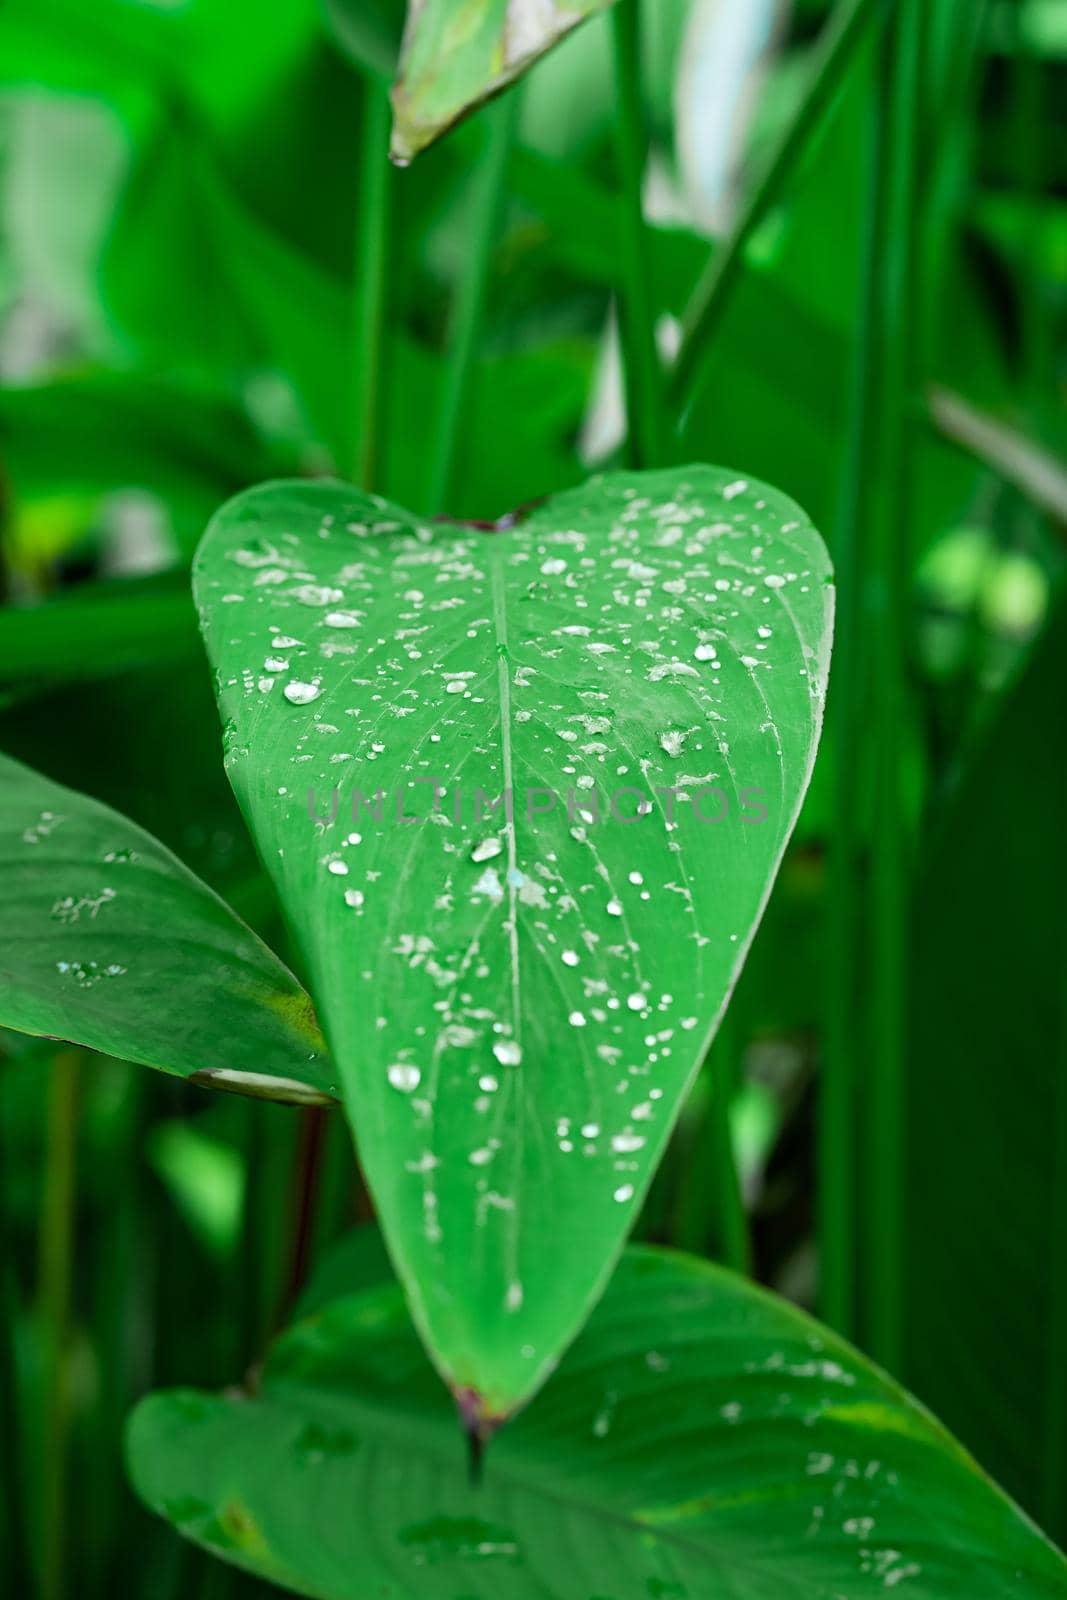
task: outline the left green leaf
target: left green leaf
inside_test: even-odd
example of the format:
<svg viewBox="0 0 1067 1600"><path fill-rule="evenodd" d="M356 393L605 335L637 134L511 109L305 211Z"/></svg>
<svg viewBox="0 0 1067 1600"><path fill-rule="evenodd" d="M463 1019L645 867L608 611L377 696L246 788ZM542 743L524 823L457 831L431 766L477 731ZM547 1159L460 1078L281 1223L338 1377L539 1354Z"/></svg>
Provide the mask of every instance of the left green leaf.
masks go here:
<svg viewBox="0 0 1067 1600"><path fill-rule="evenodd" d="M0 755L0 857L4 910L0 931L0 1025L33 1035L53 1036L219 1088L295 1103L327 1103L334 1098L331 1069L310 1000L287 969L223 901L150 834L110 808Z"/></svg>
<svg viewBox="0 0 1067 1600"><path fill-rule="evenodd" d="M517 79L578 24L609 5L612 0L410 0L398 78L393 90L394 120L392 159L405 164L467 113Z"/></svg>

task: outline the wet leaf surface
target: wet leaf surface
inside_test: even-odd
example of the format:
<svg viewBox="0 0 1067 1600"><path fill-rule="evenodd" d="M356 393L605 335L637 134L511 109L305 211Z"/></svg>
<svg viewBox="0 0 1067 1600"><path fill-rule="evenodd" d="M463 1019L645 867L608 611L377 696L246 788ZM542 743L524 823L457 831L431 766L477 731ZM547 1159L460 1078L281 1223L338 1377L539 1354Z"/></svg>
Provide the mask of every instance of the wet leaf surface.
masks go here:
<svg viewBox="0 0 1067 1600"><path fill-rule="evenodd" d="M222 508L196 558L195 588L218 685L230 777L302 949L385 1233L426 1340L447 1379L489 1417L507 1413L532 1393L588 1313L632 1221L756 928L809 777L820 727L833 597L824 545L796 506L771 490L709 467L610 477L554 498L508 529L424 524L398 508L339 485L267 484Z"/></svg>
<svg viewBox="0 0 1067 1600"><path fill-rule="evenodd" d="M0 1024L26 1033L53 1036L222 1088L270 1099L319 1104L332 1099L332 1073L309 999L284 966L216 894L149 833L108 807L0 755L0 879L4 888L0 927Z"/></svg>

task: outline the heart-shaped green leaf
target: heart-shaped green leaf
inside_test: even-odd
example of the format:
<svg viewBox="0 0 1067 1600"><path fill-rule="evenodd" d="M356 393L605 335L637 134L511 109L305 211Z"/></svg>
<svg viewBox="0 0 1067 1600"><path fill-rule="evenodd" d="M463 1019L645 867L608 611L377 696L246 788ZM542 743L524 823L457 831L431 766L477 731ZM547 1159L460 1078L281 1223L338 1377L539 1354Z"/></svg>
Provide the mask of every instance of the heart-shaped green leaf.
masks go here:
<svg viewBox="0 0 1067 1600"><path fill-rule="evenodd" d="M0 1025L31 1034L53 1036L222 1088L271 1099L313 1104L334 1099L331 1069L310 1001L284 966L212 890L179 862L161 843L128 819L89 797L62 786L7 757L0 755L0 881L4 900L0 929Z"/></svg>
<svg viewBox="0 0 1067 1600"><path fill-rule="evenodd" d="M826 550L801 512L777 493L704 466L671 473L613 475L557 497L506 530L431 525L339 484L273 484L239 497L217 515L198 553L194 582L226 727L229 773L302 947L383 1226L419 1325L444 1374L481 1420L506 1414L532 1392L577 1330L610 1270L750 943L809 778L821 719L833 604Z"/></svg>
<svg viewBox="0 0 1067 1600"><path fill-rule="evenodd" d="M394 120L392 158L405 164L461 117L519 77L578 24L610 4L613 0L410 0L398 78L393 90Z"/></svg>
<svg viewBox="0 0 1067 1600"><path fill-rule="evenodd" d="M825 1600L897 1595L912 1600L1047 1600L1067 1594L1067 1565L932 1418L847 1345L784 1302L707 1263L645 1247L628 1252L602 1304L538 1402L492 1444L482 1485L471 1489L449 1405L433 1381L395 1289L385 1287L340 1299L277 1344L254 1397L167 1393L145 1400L132 1420L128 1450L135 1485L150 1506L222 1558L317 1600L459 1600Z"/></svg>

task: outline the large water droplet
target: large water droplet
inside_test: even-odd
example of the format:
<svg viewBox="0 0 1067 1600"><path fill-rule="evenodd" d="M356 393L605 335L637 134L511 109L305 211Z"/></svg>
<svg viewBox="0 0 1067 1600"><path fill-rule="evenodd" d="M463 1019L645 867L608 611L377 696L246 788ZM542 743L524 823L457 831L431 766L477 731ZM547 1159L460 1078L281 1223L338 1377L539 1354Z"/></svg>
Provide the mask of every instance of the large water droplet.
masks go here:
<svg viewBox="0 0 1067 1600"><path fill-rule="evenodd" d="M412 1093L418 1086L421 1080L421 1073L417 1066L405 1063L396 1063L389 1066L387 1072L388 1080L393 1087L404 1093Z"/></svg>
<svg viewBox="0 0 1067 1600"><path fill-rule="evenodd" d="M293 704L306 705L318 698L321 693L321 689L318 685L297 680L286 683L283 691L285 698Z"/></svg>
<svg viewBox="0 0 1067 1600"><path fill-rule="evenodd" d="M502 841L497 837L490 837L478 843L471 852L471 860L476 863L480 863L498 856L502 849Z"/></svg>

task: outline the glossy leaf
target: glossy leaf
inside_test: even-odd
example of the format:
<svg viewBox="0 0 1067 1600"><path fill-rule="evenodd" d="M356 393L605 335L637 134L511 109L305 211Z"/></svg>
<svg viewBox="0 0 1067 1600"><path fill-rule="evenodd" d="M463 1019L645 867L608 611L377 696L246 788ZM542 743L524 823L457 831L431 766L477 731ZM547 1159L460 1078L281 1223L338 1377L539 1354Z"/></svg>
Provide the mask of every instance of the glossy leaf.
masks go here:
<svg viewBox="0 0 1067 1600"><path fill-rule="evenodd" d="M317 1600L363 1600L372 1593L396 1600L665 1600L823 1600L900 1594L911 1600L1042 1600L1067 1593L1066 1564L933 1419L847 1345L786 1303L705 1262L643 1247L629 1252L592 1321L537 1404L492 1443L482 1485L472 1489L448 1401L433 1382L395 1290L387 1286L338 1300L279 1340L253 1396L167 1392L145 1400L131 1422L128 1457L140 1496L190 1538L231 1562Z"/></svg>
<svg viewBox="0 0 1067 1600"><path fill-rule="evenodd" d="M467 113L522 75L534 62L582 21L609 5L612 0L472 0L409 0L407 23L402 47L399 75L393 91L394 115L392 158L405 163Z"/></svg>
<svg viewBox="0 0 1067 1600"><path fill-rule="evenodd" d="M297 467L297 457L265 447L243 412L223 395L201 386L96 372L41 385L6 386L0 394L0 424L5 442L5 460L18 502L24 507L58 497L81 495L91 502L130 487L145 491L161 501L185 551L190 553L218 499L261 477Z"/></svg>
<svg viewBox="0 0 1067 1600"><path fill-rule="evenodd" d="M825 548L801 512L776 492L705 466L658 474L610 476L553 499L507 530L431 525L346 486L270 484L222 508L195 561L195 588L220 694L231 779L300 942L387 1240L432 1353L478 1421L508 1413L536 1388L595 1300L641 1199L750 943L807 784L821 720L833 601Z"/></svg>
<svg viewBox="0 0 1067 1600"><path fill-rule="evenodd" d="M25 1033L52 1036L222 1088L273 1099L319 1104L332 1099L330 1069L310 1001L287 970L218 897L153 837L121 814L0 755L0 853L4 906L0 930L0 1024Z"/></svg>

